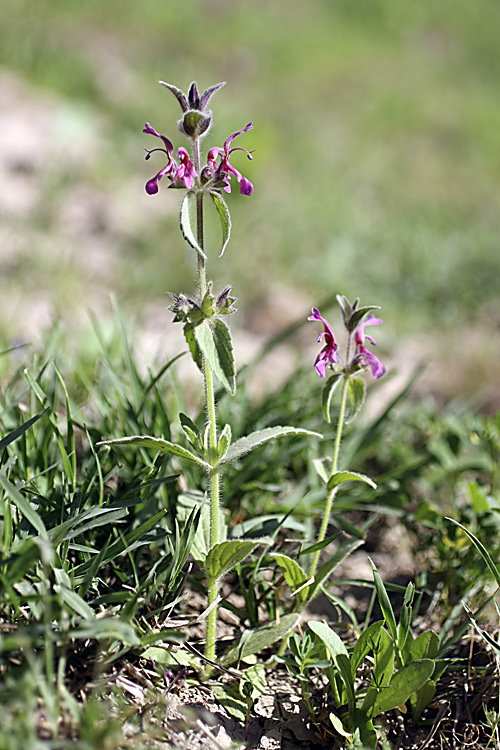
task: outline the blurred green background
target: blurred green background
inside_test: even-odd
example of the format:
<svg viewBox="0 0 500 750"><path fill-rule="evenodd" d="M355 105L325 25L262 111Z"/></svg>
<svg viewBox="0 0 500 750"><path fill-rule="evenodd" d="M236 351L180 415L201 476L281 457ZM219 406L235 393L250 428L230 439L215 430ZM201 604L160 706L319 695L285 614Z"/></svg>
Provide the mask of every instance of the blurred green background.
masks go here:
<svg viewBox="0 0 500 750"><path fill-rule="evenodd" d="M236 144L256 151L253 162L238 154L233 161L255 184L253 197L229 196L234 232L224 259L210 261L209 273L218 288L230 282L239 301L238 328L265 338L338 292L381 306L385 326L376 331L380 349L398 367L425 359L439 362L428 385L445 396L461 392L495 403L500 367L500 219L500 3L496 0L252 0L3 0L0 12L0 253L0 328L6 344L35 335L59 317L74 331L90 308L101 319L109 315L109 292L114 292L122 309L139 317L139 325L153 337L170 322L165 291L193 291L195 272L193 252L186 248L178 231L179 192L162 189L156 197L145 196L144 183L164 162L143 160L142 146L155 146L141 131L146 121L180 145L184 145L175 125L180 113L176 99L156 82L163 79L185 90L194 79L201 90L224 79L228 85L213 97L214 123L206 145L221 145L227 135L253 120L255 129Z"/></svg>

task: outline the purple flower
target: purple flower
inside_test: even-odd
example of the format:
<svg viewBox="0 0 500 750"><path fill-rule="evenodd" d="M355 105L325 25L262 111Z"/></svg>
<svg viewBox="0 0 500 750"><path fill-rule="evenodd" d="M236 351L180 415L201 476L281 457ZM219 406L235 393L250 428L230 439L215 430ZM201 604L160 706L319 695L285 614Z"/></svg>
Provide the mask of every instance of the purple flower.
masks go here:
<svg viewBox="0 0 500 750"><path fill-rule="evenodd" d="M366 338L371 344L375 345L376 343L373 337L363 332L366 325L378 325L382 323L382 320L377 318L372 314L367 320L361 323L356 330L355 335L355 342L357 346L357 350L356 355L365 366L369 366L375 379L382 377L385 373L385 368L378 358L369 350L365 347L364 343Z"/></svg>
<svg viewBox="0 0 500 750"><path fill-rule="evenodd" d="M181 147L178 151L177 156L180 162L175 174L172 178L172 183L171 187L184 187L188 189L191 189L194 179L196 179L197 175L196 171L189 157L189 154L185 148Z"/></svg>
<svg viewBox="0 0 500 750"><path fill-rule="evenodd" d="M231 193L231 187L228 181L233 174L240 185L240 193L244 195L251 195L253 191L253 185L247 178L243 177L239 171L229 164L229 157L234 151L241 150L245 152L250 160L253 158L250 152L243 148L239 147L231 148L232 140L239 135L253 129L253 124L249 123L245 128L230 135L226 140L223 148L215 147L211 149L208 154L208 165L212 170L216 179L221 181L226 192ZM219 166L216 160L219 155L221 159Z"/></svg>
<svg viewBox="0 0 500 750"><path fill-rule="evenodd" d="M314 307L312 310L312 315L308 317L308 321L318 321L322 322L324 326L324 331L318 337L317 341L320 342L324 336L325 341L325 345L316 358L314 366L320 378L325 377L326 368L328 364L334 364L337 359L337 346L332 328L326 320L321 315L318 309Z"/></svg>
<svg viewBox="0 0 500 750"><path fill-rule="evenodd" d="M160 151L166 154L167 158L167 165L146 183L145 190L150 195L155 195L158 191L158 183L166 174L171 181L171 187L191 189L194 180L198 176L190 159L188 152L182 147L178 150L177 157L180 163L178 165L173 156L173 146L169 139L159 133L147 122L143 132L153 135L159 138L163 141L165 148L157 148L147 151L146 159L149 159L152 153Z"/></svg>

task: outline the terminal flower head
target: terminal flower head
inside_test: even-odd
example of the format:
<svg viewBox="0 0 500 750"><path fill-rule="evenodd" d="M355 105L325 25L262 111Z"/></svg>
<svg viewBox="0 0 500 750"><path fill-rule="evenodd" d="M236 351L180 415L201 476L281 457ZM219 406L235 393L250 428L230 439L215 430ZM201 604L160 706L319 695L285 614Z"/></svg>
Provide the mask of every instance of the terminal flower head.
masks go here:
<svg viewBox="0 0 500 750"><path fill-rule="evenodd" d="M233 174L240 185L240 193L244 195L251 195L254 189L252 183L229 163L229 157L235 151L240 150L245 152L250 160L253 158L251 153L245 149L240 147L231 148L231 144L234 138L239 135L253 129L253 124L249 123L245 128L230 135L226 140L223 148L215 147L211 149L208 154L208 166L212 171L214 181L219 182L226 192L231 193L231 187L229 181ZM218 165L216 159L220 156L220 162Z"/></svg>
<svg viewBox="0 0 500 750"><path fill-rule="evenodd" d="M373 314L366 320L359 324L355 332L356 353L356 357L360 363L370 368L375 379L382 377L385 373L385 368L373 352L366 348L365 343L365 339L369 341L372 345L376 344L374 338L363 331L366 325L378 325L382 323L382 319L376 318Z"/></svg>
<svg viewBox="0 0 500 750"><path fill-rule="evenodd" d="M320 321L324 327L324 331L319 334L317 341L320 342L324 337L325 345L316 358L314 365L317 372L320 378L325 377L326 368L328 364L334 364L337 360L337 345L335 341L335 337L332 329L328 322L322 317L318 309L314 307L312 309L312 315L308 317L308 321Z"/></svg>

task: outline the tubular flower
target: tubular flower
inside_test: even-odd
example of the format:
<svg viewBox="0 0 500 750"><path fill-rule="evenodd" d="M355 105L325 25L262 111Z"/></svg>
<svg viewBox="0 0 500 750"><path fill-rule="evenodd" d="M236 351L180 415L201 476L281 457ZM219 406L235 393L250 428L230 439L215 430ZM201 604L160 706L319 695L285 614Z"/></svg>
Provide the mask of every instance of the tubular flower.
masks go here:
<svg viewBox="0 0 500 750"><path fill-rule="evenodd" d="M370 368L375 379L382 377L385 373L385 368L376 355L365 347L364 343L366 338L371 344L375 345L376 343L373 337L363 332L366 325L378 325L382 323L382 320L377 318L372 314L368 319L360 324L356 330L355 335L355 341L357 348L356 355L362 363Z"/></svg>
<svg viewBox="0 0 500 750"><path fill-rule="evenodd" d="M214 181L220 182L226 192L231 193L231 187L229 181L233 174L240 185L240 193L244 195L251 195L254 189L252 183L229 163L229 157L235 151L240 150L245 152L250 160L253 158L250 152L243 148L239 147L231 148L231 144L234 138L239 135L253 129L253 124L249 123L245 128L230 135L226 140L223 148L215 147L211 149L208 154L208 166L212 170ZM220 164L217 164L216 158L220 156Z"/></svg>
<svg viewBox="0 0 500 750"><path fill-rule="evenodd" d="M169 139L159 133L147 122L143 132L159 138L163 141L165 148L156 148L151 150L147 150L146 161L150 158L151 154L158 151L165 153L167 157L167 165L146 183L145 190L150 195L155 195L158 191L158 183L166 174L171 181L170 187L191 189L194 180L198 176L185 148L179 148L177 155L180 163L178 165L173 156L173 146Z"/></svg>
<svg viewBox="0 0 500 750"><path fill-rule="evenodd" d="M325 341L325 345L316 358L314 365L317 372L320 378L325 377L326 368L328 364L334 364L337 360L337 346L332 328L326 320L321 315L318 309L314 307L312 310L312 315L308 317L308 321L320 321L324 325L324 330L318 337L317 341L320 342L324 337Z"/></svg>

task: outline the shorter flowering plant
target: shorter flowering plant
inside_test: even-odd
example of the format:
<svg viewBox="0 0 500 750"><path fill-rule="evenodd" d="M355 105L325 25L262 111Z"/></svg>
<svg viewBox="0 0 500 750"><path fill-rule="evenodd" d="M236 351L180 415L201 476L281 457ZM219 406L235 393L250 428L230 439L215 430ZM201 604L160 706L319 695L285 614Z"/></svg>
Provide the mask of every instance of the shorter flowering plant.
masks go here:
<svg viewBox="0 0 500 750"><path fill-rule="evenodd" d="M316 462L316 469L326 485L327 499L317 543L321 545L325 538L333 502L339 486L348 481L360 481L375 486L371 479L364 475L353 471L338 470L338 463L343 424L350 421L359 413L365 398L366 386L359 374L370 369L374 378L378 379L384 375L385 368L378 358L366 344L375 345L375 339L370 335L365 333L365 328L370 325L380 325L382 320L374 316L372 311L380 308L376 306L359 307L359 298L351 305L345 296L338 295L337 300L340 306L344 323L347 333L347 341L344 360L340 356L333 329L317 308L312 308L312 313L307 320L322 323L323 330L318 337L318 342L323 342L324 346L317 356L314 365L319 378L326 378L327 368L332 372L323 389L322 399L323 413L327 422L330 422L330 407L333 394L338 385L342 382L342 392L333 453L329 471L325 466L326 459ZM320 548L315 553L309 576L314 579L319 558ZM347 401L350 396L350 409L347 411Z"/></svg>

